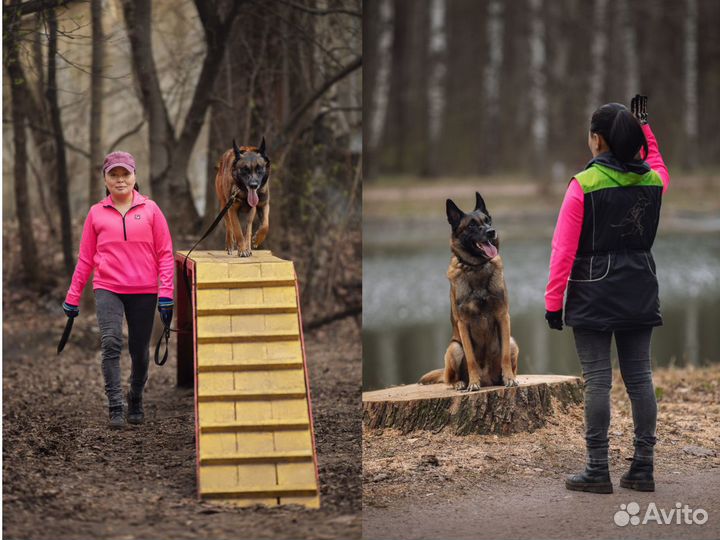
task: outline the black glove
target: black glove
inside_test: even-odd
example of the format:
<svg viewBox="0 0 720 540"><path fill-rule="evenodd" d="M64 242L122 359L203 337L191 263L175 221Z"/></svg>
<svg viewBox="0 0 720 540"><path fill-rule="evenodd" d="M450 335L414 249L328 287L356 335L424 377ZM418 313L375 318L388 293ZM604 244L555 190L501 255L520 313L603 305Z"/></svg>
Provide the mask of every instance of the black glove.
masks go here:
<svg viewBox="0 0 720 540"><path fill-rule="evenodd" d="M160 297L158 300L158 310L160 314L161 319L165 327L169 327L171 323L173 316L173 311L174 303L172 298Z"/></svg>
<svg viewBox="0 0 720 540"><path fill-rule="evenodd" d="M647 107L647 103L648 97L637 94L631 100L631 111L633 115L637 118L641 125L644 125L648 123Z"/></svg>
<svg viewBox="0 0 720 540"><path fill-rule="evenodd" d="M549 329L562 330L563 328L563 311L562 309L558 311L546 311L545 317L548 323Z"/></svg>
<svg viewBox="0 0 720 540"><path fill-rule="evenodd" d="M69 304L65 302L63 302L62 307L67 317L72 318L77 317L79 314L79 307L75 305Z"/></svg>

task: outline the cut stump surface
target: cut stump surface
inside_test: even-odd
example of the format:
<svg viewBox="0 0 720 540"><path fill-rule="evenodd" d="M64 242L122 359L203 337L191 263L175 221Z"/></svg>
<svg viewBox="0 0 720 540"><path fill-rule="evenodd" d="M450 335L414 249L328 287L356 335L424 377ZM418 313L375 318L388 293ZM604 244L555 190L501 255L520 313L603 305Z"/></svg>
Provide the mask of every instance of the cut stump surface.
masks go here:
<svg viewBox="0 0 720 540"><path fill-rule="evenodd" d="M506 434L523 431L532 431L545 425L547 419L553 415L557 406L565 407L583 402L583 392L581 378L573 376L543 375L521 375L516 378L520 386L512 388L497 386L483 388L479 391L468 393L457 391L444 384L424 385L412 384L363 393L363 423L370 428L394 428L406 432L417 430L438 431L448 429L459 435L475 433L485 434L489 433Z"/></svg>

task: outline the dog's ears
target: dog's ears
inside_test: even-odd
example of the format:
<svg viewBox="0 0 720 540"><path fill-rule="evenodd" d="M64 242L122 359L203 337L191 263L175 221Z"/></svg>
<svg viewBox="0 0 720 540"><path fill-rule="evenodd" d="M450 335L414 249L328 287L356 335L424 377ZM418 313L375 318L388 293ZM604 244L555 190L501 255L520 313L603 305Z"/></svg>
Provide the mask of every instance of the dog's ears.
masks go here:
<svg viewBox="0 0 720 540"><path fill-rule="evenodd" d="M265 156L265 151L266 147L264 135L258 148L258 153L263 156Z"/></svg>
<svg viewBox="0 0 720 540"><path fill-rule="evenodd" d="M455 203L450 199L446 199L446 207L447 219L453 230L457 228L463 216L465 215L463 211L459 209Z"/></svg>
<svg viewBox="0 0 720 540"><path fill-rule="evenodd" d="M482 197L479 192L476 192L476 200L475 211L479 210L489 218L491 217L488 211L484 201Z"/></svg>
<svg viewBox="0 0 720 540"><path fill-rule="evenodd" d="M233 150L235 155L235 159L238 160L240 159L242 152L236 143L235 139L233 139Z"/></svg>

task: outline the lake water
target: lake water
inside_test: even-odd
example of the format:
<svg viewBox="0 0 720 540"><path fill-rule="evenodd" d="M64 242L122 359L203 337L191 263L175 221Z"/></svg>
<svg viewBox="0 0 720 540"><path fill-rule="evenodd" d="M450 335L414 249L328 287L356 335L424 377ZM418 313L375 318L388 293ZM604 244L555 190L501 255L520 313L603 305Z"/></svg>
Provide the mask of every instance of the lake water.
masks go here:
<svg viewBox="0 0 720 540"><path fill-rule="evenodd" d="M449 261L449 249L446 242L433 242L431 247L399 250L390 248L372 249L372 238L363 238L367 245L363 257L363 388L368 390L416 382L423 373L443 366L443 356L451 335L449 315L449 284L445 274ZM658 236L653 251L657 265L664 326L655 329L652 344L652 358L655 366L702 364L720 361L720 234L676 234ZM501 248L510 300L511 329L520 349L519 373L580 374L571 328L559 332L549 330L544 319L544 290L547 278L550 253L550 239L504 239Z"/></svg>

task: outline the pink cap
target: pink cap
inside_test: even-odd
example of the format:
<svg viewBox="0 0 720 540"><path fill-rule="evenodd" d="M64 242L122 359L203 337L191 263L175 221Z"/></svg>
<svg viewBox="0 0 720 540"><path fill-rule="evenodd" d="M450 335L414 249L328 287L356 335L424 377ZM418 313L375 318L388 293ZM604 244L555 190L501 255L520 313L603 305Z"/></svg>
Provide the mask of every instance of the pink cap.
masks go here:
<svg viewBox="0 0 720 540"><path fill-rule="evenodd" d="M120 166L133 173L135 172L135 161L133 157L129 152L117 151L111 153L106 156L103 165L103 173L105 174L114 167Z"/></svg>

